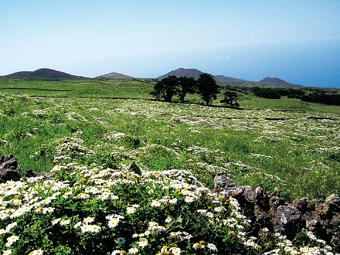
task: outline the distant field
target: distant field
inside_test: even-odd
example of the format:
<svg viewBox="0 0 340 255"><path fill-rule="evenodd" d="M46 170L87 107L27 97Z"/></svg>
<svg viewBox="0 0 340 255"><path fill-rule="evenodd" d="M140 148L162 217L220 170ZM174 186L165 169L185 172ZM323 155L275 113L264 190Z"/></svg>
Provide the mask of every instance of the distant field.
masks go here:
<svg viewBox="0 0 340 255"><path fill-rule="evenodd" d="M154 84L135 81L128 82L110 81L40 81L0 80L0 154L14 154L23 170L49 171L56 162L77 162L88 165L95 163L115 168L135 160L142 168L158 170L173 169L189 169L202 181L211 186L215 174L227 174L232 176L236 182L255 186L260 185L270 191L279 185L283 194L290 199L303 196L323 197L340 190L340 107L308 103L295 99L284 98L277 100L258 98L251 95L241 95L240 104L244 110L234 110L220 107L217 100L213 108L201 105L198 97L190 96L188 104L168 103L153 101L149 94Z"/></svg>
<svg viewBox="0 0 340 255"><path fill-rule="evenodd" d="M96 97L133 98L150 98L149 93L153 86L152 84L135 81L90 81L42 81L24 80L0 79L0 92L20 94L24 94L32 96L43 96L66 97Z"/></svg>

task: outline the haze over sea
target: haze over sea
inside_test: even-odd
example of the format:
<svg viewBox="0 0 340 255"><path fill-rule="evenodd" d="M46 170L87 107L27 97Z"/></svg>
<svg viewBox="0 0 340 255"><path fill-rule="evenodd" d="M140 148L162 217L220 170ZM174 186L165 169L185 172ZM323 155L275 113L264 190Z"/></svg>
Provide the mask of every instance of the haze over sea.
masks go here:
<svg viewBox="0 0 340 255"><path fill-rule="evenodd" d="M0 75L23 70L32 70L42 67L47 67L79 75L94 77L108 72L119 72L138 77L156 77L178 67L197 68L210 73L257 81L267 76L279 77L291 83L311 86L340 87L340 1L226 1L218 0L210 1L178 0L154 1L150 0L140 1L79 1L51 1L31 0L25 1L13 0L0 2L0 54L1 58Z"/></svg>

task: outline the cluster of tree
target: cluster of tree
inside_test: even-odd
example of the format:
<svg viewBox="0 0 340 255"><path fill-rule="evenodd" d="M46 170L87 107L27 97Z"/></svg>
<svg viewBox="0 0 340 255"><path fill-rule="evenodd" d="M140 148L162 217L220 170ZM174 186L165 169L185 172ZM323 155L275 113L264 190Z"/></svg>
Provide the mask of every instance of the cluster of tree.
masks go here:
<svg viewBox="0 0 340 255"><path fill-rule="evenodd" d="M158 100L162 99L167 102L171 102L174 96L178 96L181 103L185 102L185 98L187 94L199 94L202 99L206 105L210 105L214 99L216 99L220 89L212 75L204 73L196 80L194 78L184 77L169 76L161 80L156 83L153 90L150 94L154 96ZM233 92L229 93L227 90L224 94L225 98L220 102L225 104L228 107L235 108L239 108L239 105L237 101L237 93Z"/></svg>
<svg viewBox="0 0 340 255"><path fill-rule="evenodd" d="M290 88L286 89L280 88L282 89L278 89L281 96L287 96L289 98L294 98L301 99L302 96L305 95L305 91L301 89L294 89Z"/></svg>
<svg viewBox="0 0 340 255"><path fill-rule="evenodd" d="M252 89L252 90L255 96L260 97L272 99L280 99L281 97L281 95L275 89L267 88L262 88L256 87Z"/></svg>
<svg viewBox="0 0 340 255"><path fill-rule="evenodd" d="M312 93L303 95L301 98L302 101L304 101L320 103L332 105L340 105L340 94L333 94L327 93L323 91L315 91Z"/></svg>
<svg viewBox="0 0 340 255"><path fill-rule="evenodd" d="M282 88L263 88L255 87L253 88L252 89L252 93L253 92L255 96L266 98L275 99L280 99L282 95L283 96L286 96L290 98L301 98L305 93L302 89Z"/></svg>

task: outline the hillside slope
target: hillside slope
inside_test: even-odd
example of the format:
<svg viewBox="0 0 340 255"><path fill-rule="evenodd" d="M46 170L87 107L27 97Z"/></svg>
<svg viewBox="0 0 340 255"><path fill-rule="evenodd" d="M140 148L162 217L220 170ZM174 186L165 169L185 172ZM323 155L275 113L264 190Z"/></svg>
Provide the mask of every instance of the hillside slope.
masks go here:
<svg viewBox="0 0 340 255"><path fill-rule="evenodd" d="M4 76L6 78L24 79L37 80L75 80L90 79L86 77L72 75L67 73L51 69L46 68L42 68L34 71L23 71L17 72Z"/></svg>
<svg viewBox="0 0 340 255"><path fill-rule="evenodd" d="M97 77L95 77L95 79L104 80L131 80L135 78L131 76L130 76L120 73L114 72L110 72L112 73L108 73Z"/></svg>
<svg viewBox="0 0 340 255"><path fill-rule="evenodd" d="M198 79L201 74L203 74L203 72L197 69L177 68L179 69L173 70L159 77L158 78L158 79L162 79L169 76L184 77L191 77L197 79Z"/></svg>

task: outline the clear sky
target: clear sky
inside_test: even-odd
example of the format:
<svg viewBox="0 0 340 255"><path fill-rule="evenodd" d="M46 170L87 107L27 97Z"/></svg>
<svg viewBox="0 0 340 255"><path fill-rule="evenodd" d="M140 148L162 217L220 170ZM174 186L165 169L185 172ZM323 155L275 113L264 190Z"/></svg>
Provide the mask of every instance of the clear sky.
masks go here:
<svg viewBox="0 0 340 255"><path fill-rule="evenodd" d="M42 67L47 67L75 74L93 77L110 72L120 72L137 77L156 77L178 67L197 68L203 71L256 81L268 76L277 76L292 83L330 87L340 87L340 0L321 0L317 1L309 0L244 1L210 0L60 0L0 0L0 75L22 70L32 70Z"/></svg>

